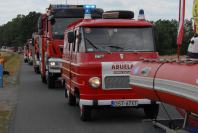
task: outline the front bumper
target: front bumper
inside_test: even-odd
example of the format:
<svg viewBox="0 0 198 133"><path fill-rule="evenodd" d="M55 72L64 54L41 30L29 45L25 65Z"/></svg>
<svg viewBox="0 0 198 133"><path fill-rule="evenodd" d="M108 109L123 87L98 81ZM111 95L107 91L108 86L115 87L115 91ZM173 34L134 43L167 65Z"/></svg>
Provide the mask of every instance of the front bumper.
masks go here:
<svg viewBox="0 0 198 133"><path fill-rule="evenodd" d="M117 100L119 99L113 100L115 99L107 100L90 100L80 99L80 106L112 106L113 108L112 103L114 101L137 101L137 106L133 106L136 107L146 105L152 104L152 101L147 99L123 99Z"/></svg>
<svg viewBox="0 0 198 133"><path fill-rule="evenodd" d="M49 68L49 72L51 73L60 74L61 72L60 68Z"/></svg>

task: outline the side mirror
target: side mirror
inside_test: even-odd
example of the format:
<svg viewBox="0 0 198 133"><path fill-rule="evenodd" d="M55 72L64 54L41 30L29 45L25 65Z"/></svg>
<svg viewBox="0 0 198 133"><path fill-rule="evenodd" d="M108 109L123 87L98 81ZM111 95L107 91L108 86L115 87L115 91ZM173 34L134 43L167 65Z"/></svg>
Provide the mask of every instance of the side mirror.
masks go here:
<svg viewBox="0 0 198 133"><path fill-rule="evenodd" d="M69 43L73 43L75 41L75 37L74 32L69 32L67 33L68 41Z"/></svg>

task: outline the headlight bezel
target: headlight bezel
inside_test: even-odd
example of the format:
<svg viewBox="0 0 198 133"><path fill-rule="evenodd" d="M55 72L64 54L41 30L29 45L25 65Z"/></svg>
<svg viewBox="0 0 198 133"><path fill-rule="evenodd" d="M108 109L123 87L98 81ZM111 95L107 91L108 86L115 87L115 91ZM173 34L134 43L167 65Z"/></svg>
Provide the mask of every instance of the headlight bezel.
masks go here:
<svg viewBox="0 0 198 133"><path fill-rule="evenodd" d="M50 61L49 64L49 68L60 68L61 67L61 63L59 62L54 61Z"/></svg>
<svg viewBox="0 0 198 133"><path fill-rule="evenodd" d="M57 66L55 61L51 61L50 63L49 61L49 66L52 67L56 67Z"/></svg>
<svg viewBox="0 0 198 133"><path fill-rule="evenodd" d="M101 85L101 79L98 77L91 77L89 80L89 84L91 87L96 89L100 87Z"/></svg>

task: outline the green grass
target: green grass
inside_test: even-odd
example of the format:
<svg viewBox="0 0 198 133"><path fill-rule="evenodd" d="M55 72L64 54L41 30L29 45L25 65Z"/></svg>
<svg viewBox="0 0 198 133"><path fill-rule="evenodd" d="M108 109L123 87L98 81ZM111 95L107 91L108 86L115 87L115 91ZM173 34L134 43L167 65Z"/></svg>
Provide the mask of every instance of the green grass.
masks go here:
<svg viewBox="0 0 198 133"><path fill-rule="evenodd" d="M7 126L10 119L11 114L10 111L0 111L0 133L5 133L8 127Z"/></svg>
<svg viewBox="0 0 198 133"><path fill-rule="evenodd" d="M6 53L1 53L1 57L3 57L5 61L4 66L4 70L9 72L11 74L9 75L4 75L3 79L4 81L4 88L7 89L6 87L8 86L14 87L18 82L19 72L21 60L21 55L20 55L16 53L12 53L8 52ZM11 117L12 109L7 109L2 106L2 108L0 105L0 133L6 133L8 128L8 125L11 119Z"/></svg>
<svg viewBox="0 0 198 133"><path fill-rule="evenodd" d="M8 86L9 85L16 85L18 83L18 79L17 76L20 66L21 60L20 62L21 56L19 54L15 53L4 53L3 55L5 60L4 69L4 70L9 72L11 74L9 75L5 75L4 78L4 87Z"/></svg>

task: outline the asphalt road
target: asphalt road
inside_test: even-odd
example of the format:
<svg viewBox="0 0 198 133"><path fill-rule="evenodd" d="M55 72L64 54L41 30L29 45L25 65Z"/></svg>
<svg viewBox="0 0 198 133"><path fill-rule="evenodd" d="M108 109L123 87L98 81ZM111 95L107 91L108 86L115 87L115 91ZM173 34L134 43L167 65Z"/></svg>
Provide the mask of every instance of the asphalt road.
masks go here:
<svg viewBox="0 0 198 133"><path fill-rule="evenodd" d="M99 109L93 111L93 120L89 122L82 122L79 118L79 107L70 107L66 102L64 98L64 89L55 89L49 90L45 84L41 83L40 76L35 74L32 67L26 64L22 64L19 89L18 90L18 102L16 111L14 119L11 126L11 133L154 133L158 133L156 129L152 128L151 123L142 121L145 117L143 111L140 109L124 109L120 110L116 109ZM173 108L168 107L168 110L172 117L178 117ZM166 115L163 113L161 108L160 118L165 118Z"/></svg>

